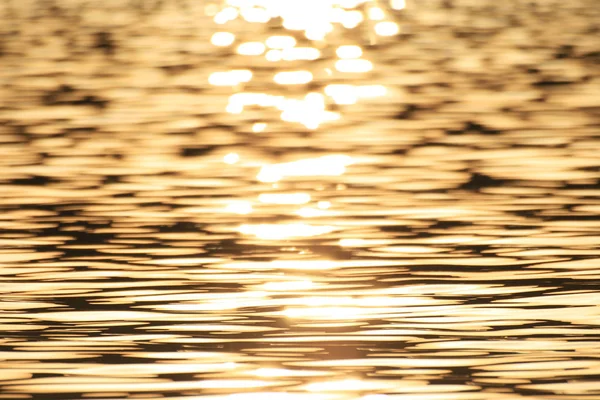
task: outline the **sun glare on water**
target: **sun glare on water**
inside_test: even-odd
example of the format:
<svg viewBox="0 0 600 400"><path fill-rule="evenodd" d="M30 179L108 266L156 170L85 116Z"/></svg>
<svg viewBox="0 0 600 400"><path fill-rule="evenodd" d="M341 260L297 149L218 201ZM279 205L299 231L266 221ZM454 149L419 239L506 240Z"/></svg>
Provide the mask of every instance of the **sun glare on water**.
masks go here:
<svg viewBox="0 0 600 400"><path fill-rule="evenodd" d="M330 80L342 79L346 81L353 76L361 76L372 73L376 66L361 43L349 43L329 50L328 35L340 34L363 25L374 35L382 38L398 35L400 31L398 24L393 21L393 12L405 8L404 1L393 0L388 2L366 0L226 0L220 10L210 9L213 20L220 30L211 37L211 42L215 47L228 48L239 56L254 57L245 64L249 66L263 63L262 75L271 73L271 85L262 92L247 92L243 87L251 85L256 71L235 69L215 71L209 78L209 83L214 86L231 87L234 92L230 95L226 111L233 114L240 114L251 107L272 108L279 112L281 121L303 125L306 129L314 130L325 124L340 120L342 113L331 110L334 105L352 105L364 98L387 96L385 87L371 92L368 96L359 94L361 87L351 84L328 84ZM273 34L268 33L271 27L283 28L285 33ZM338 58L332 60L324 59L322 55L332 53ZM325 62L323 67L310 63L312 61ZM295 88L291 94L287 87ZM225 31L228 26L232 32ZM345 86L336 88L331 86Z"/></svg>

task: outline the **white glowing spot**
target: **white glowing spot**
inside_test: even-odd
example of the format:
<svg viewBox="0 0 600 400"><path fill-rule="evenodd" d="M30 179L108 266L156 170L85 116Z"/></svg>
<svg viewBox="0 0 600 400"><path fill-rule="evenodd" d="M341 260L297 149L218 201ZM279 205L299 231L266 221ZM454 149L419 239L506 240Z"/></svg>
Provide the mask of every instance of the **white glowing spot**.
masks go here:
<svg viewBox="0 0 600 400"><path fill-rule="evenodd" d="M376 24L374 29L375 29L376 34L380 36L393 36L399 33L399 29L398 25L394 22L388 21L384 21L386 22L380 22Z"/></svg>
<svg viewBox="0 0 600 400"><path fill-rule="evenodd" d="M231 114L240 114L242 113L244 108L243 107L242 105L233 103L231 103L226 106L226 111Z"/></svg>
<svg viewBox="0 0 600 400"><path fill-rule="evenodd" d="M268 51L267 52L265 56L268 61L273 62L281 61L283 58L283 52L280 50L273 49Z"/></svg>
<svg viewBox="0 0 600 400"><path fill-rule="evenodd" d="M272 49L284 49L294 47L296 44L296 39L290 36L272 36L266 39L266 45Z"/></svg>
<svg viewBox="0 0 600 400"><path fill-rule="evenodd" d="M329 20L334 23L341 23L343 20L346 12L344 9L335 7L331 11Z"/></svg>
<svg viewBox="0 0 600 400"><path fill-rule="evenodd" d="M226 210L228 212L234 213L237 214L244 215L252 213L253 209L253 208L251 203L247 201L235 201L237 202L232 202L227 205Z"/></svg>
<svg viewBox="0 0 600 400"><path fill-rule="evenodd" d="M216 24L224 24L237 18L239 14L237 9L233 7L226 7L216 14L213 19Z"/></svg>
<svg viewBox="0 0 600 400"><path fill-rule="evenodd" d="M305 204L311 201L311 195L304 193L272 193L268 194L267 193L259 195L259 201L263 203L270 204L283 204L294 205Z"/></svg>
<svg viewBox="0 0 600 400"><path fill-rule="evenodd" d="M324 40L325 36L326 36L327 32L315 29L310 29L312 30L308 30L305 34L306 38L313 41L320 41Z"/></svg>
<svg viewBox="0 0 600 400"><path fill-rule="evenodd" d="M356 10L352 10L354 11L350 11L346 12L342 21L342 25L346 28L348 29L352 29L356 27L362 22L363 22L364 18L362 13Z"/></svg>
<svg viewBox="0 0 600 400"><path fill-rule="evenodd" d="M385 15L384 10L378 7L371 7L368 11L368 13L369 19L374 20L380 21L384 19Z"/></svg>
<svg viewBox="0 0 600 400"><path fill-rule="evenodd" d="M331 97L336 104L347 105L356 103L358 99L356 88L352 85L344 84L332 84L325 87L325 93L330 97Z"/></svg>
<svg viewBox="0 0 600 400"><path fill-rule="evenodd" d="M318 49L310 47L295 47L289 48L283 50L282 54L282 58L287 61L304 60L317 60L320 56L320 52Z"/></svg>
<svg viewBox="0 0 600 400"><path fill-rule="evenodd" d="M387 94L387 89L382 85L364 85L356 87L356 86L345 84L334 84L326 86L325 91L326 94L333 99L336 104L355 104L359 98L374 98L383 96Z"/></svg>
<svg viewBox="0 0 600 400"><path fill-rule="evenodd" d="M238 54L251 56L254 55L260 55L264 53L266 48L264 44L260 42L247 42L239 45L236 50Z"/></svg>
<svg viewBox="0 0 600 400"><path fill-rule="evenodd" d="M306 28L303 21L299 19L284 19L282 25L286 30L295 31L301 31L305 29L307 29Z"/></svg>
<svg viewBox="0 0 600 400"><path fill-rule="evenodd" d="M236 153L229 153L223 157L223 161L228 164L234 164L238 162L240 158L238 154Z"/></svg>
<svg viewBox="0 0 600 400"><path fill-rule="evenodd" d="M261 182L269 183L270 182L276 182L282 179L284 177L274 168L270 168L270 166L266 166L262 168L257 177L257 179Z"/></svg>
<svg viewBox="0 0 600 400"><path fill-rule="evenodd" d="M267 124L265 123L254 123L252 127L252 131L255 133L263 132L267 126Z"/></svg>
<svg viewBox="0 0 600 400"><path fill-rule="evenodd" d="M392 9L397 10L401 10L405 8L406 8L406 1L404 0L391 0L391 5Z"/></svg>
<svg viewBox="0 0 600 400"><path fill-rule="evenodd" d="M317 203L317 207L320 209L329 209L331 206L331 202L327 201L320 201Z"/></svg>
<svg viewBox="0 0 600 400"><path fill-rule="evenodd" d="M339 58L346 59L350 59L359 58L363 53L362 49L358 46L354 45L345 45L337 48L336 53L337 54Z"/></svg>
<svg viewBox="0 0 600 400"><path fill-rule="evenodd" d="M322 94L313 92L306 95L304 99L289 99L284 102L281 109L282 110L281 119L285 121L302 123L304 125L309 129L314 129L318 128L320 124L337 119L339 119L339 114L325 110L325 98Z"/></svg>
<svg viewBox="0 0 600 400"><path fill-rule="evenodd" d="M209 77L209 84L216 86L235 86L241 83L249 82L252 78L252 72L248 70L232 70L230 71L220 72L216 72L212 73Z"/></svg>
<svg viewBox="0 0 600 400"><path fill-rule="evenodd" d="M353 164L354 160L350 156L344 155L330 155L311 159L307 159L286 163L276 164L263 166L256 178L262 182L277 182L285 177L296 176L337 176L341 175L346 171L346 167Z"/></svg>
<svg viewBox="0 0 600 400"><path fill-rule="evenodd" d="M248 22L255 23L264 23L268 22L271 18L269 13L266 9L258 7L244 7L241 11L241 15L243 19L244 19Z"/></svg>
<svg viewBox="0 0 600 400"><path fill-rule="evenodd" d="M235 35L229 32L217 32L212 35L211 39L211 43L216 46L224 47L229 46L233 43L235 39Z"/></svg>
<svg viewBox="0 0 600 400"><path fill-rule="evenodd" d="M296 237L311 237L326 234L334 231L336 228L332 226L324 226L310 225L302 223L296 223L292 224L271 224L249 225L243 225L239 228L239 232L243 234L255 236L260 239L273 240L283 240Z"/></svg>
<svg viewBox="0 0 600 400"><path fill-rule="evenodd" d="M381 97L387 95L387 90L385 86L381 85L364 85L357 88L358 96L362 98L368 98Z"/></svg>
<svg viewBox="0 0 600 400"><path fill-rule="evenodd" d="M360 59L343 59L339 60L335 63L335 67L339 72L356 73L361 73L370 71L373 67L372 63L368 60Z"/></svg>
<svg viewBox="0 0 600 400"><path fill-rule="evenodd" d="M362 239L348 238L344 239L340 239L339 241L339 245L343 247L351 247L360 246L364 244L366 242Z"/></svg>
<svg viewBox="0 0 600 400"><path fill-rule="evenodd" d="M286 85L290 85L305 84L313 80L313 75L308 71L301 71L289 71L281 72L277 73L274 77L274 81L279 84Z"/></svg>

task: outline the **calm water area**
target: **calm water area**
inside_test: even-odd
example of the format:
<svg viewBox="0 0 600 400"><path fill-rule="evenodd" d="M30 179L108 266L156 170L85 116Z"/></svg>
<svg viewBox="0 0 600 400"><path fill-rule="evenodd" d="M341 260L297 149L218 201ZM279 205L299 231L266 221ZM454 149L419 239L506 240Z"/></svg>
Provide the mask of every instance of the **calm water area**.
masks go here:
<svg viewBox="0 0 600 400"><path fill-rule="evenodd" d="M0 399L67 400L97 399L235 400L600 400L600 2L596 0L392 0L62 1L0 0Z"/></svg>

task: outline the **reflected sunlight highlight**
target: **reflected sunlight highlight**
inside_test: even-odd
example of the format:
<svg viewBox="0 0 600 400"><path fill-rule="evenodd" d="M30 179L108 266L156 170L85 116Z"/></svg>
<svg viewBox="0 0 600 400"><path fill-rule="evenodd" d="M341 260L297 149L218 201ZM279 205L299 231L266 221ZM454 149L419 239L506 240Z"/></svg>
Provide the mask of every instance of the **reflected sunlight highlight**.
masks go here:
<svg viewBox="0 0 600 400"><path fill-rule="evenodd" d="M311 197L308 193L265 193L260 195L259 196L259 201L266 204L296 205L305 204L311 201Z"/></svg>
<svg viewBox="0 0 600 400"><path fill-rule="evenodd" d="M256 178L262 182L277 182L286 177L300 177L323 176L338 176L344 174L347 166L352 165L354 161L351 156L343 155L331 155L322 157L307 159L286 163L267 165L263 166Z"/></svg>
<svg viewBox="0 0 600 400"><path fill-rule="evenodd" d="M241 226L238 231L243 234L248 235L252 235L260 239L271 240L281 240L294 238L311 237L330 233L336 230L337 228L333 226L327 226L311 225L303 223L291 223L289 224L263 224L255 225L245 224Z"/></svg>
<svg viewBox="0 0 600 400"><path fill-rule="evenodd" d="M378 36L392 36L399 33L399 28L384 7L371 0L306 0L302 2L295 1L251 0L226 0L222 9L214 14L213 21L221 26L235 20L236 31L240 23L262 24L261 31L275 23L291 34L265 35L255 35L259 40L238 44L236 54L251 57L262 56L269 64L284 63L319 60L323 51L327 53L327 36L335 31L358 28L367 18L368 29ZM241 114L248 106L273 107L281 111L280 117L284 122L297 123L311 130L340 119L340 114L331 110L334 105L349 105L357 103L361 98L370 98L375 96L360 96L355 89L333 92L320 82L320 72L304 70L290 71L276 71L273 76L273 82L284 87L306 85L316 81L316 88L304 98L262 93L249 93L239 92L231 95L226 110L232 114ZM344 78L344 74L364 74L374 69L373 62L365 58L361 46L354 44L339 45L335 52L339 58L323 68L329 78ZM208 79L213 86L230 86L240 90L238 85L249 82L254 76L217 72ZM236 39L234 32L219 31L212 36L211 43L218 47L232 46ZM404 9L404 1L391 4L393 10ZM380 91L379 97L385 95L387 91ZM244 94L250 95L242 100Z"/></svg>

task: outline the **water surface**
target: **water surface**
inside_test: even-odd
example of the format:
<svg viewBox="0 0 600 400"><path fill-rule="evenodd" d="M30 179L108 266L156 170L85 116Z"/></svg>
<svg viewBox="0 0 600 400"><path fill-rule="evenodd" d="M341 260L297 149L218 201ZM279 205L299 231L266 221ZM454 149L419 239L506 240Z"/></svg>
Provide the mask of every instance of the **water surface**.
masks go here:
<svg viewBox="0 0 600 400"><path fill-rule="evenodd" d="M154 8L150 2L132 2L130 8L108 1L101 8L75 0L54 7L14 2L3 10L0 94L0 399L360 400L437 400L600 399L600 211L598 34L595 26L600 10L595 1L476 1L366 2L310 1L294 9L291 2L167 2Z"/></svg>

